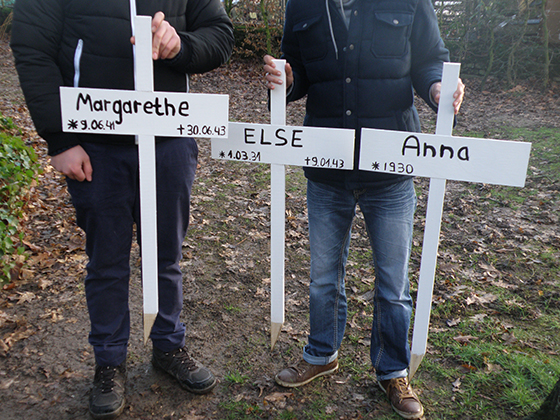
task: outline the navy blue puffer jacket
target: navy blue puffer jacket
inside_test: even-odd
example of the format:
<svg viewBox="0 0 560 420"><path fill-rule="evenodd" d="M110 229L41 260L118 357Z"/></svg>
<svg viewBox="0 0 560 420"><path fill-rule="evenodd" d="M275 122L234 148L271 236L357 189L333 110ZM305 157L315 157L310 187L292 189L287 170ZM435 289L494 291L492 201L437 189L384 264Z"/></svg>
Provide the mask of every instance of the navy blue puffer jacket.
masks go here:
<svg viewBox="0 0 560 420"><path fill-rule="evenodd" d="M355 0L348 30L339 11L331 0L288 0L282 45L283 57L290 63L294 71L295 82L287 101L300 99L307 94L305 125L323 127L352 128L357 130L355 169L358 165L358 155L361 127L420 132L419 116L414 105L414 90L433 108L428 92L432 84L441 80L443 62L448 61L449 56L441 38L431 0ZM400 181L401 176L354 170L346 171L305 167L305 176L315 181L339 185L354 189L374 187Z"/></svg>

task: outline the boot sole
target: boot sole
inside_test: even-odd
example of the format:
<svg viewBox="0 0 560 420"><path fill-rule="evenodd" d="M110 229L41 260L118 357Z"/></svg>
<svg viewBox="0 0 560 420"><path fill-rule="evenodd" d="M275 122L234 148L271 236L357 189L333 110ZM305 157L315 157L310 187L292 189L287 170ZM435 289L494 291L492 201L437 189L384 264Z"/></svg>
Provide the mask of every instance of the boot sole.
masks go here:
<svg viewBox="0 0 560 420"><path fill-rule="evenodd" d="M275 377L275 379L276 383L282 386L290 388L293 388L305 385L310 382L317 378L324 376L330 375L337 371L339 366L338 367L338 363L334 368L321 372L310 378L304 381L295 383L291 383L283 381L277 377Z"/></svg>
<svg viewBox="0 0 560 420"><path fill-rule="evenodd" d="M119 416L124 410L125 404L125 403L124 399L122 404L118 409L113 412L108 413L98 414L93 413L90 408L90 414L94 420L108 420L113 419Z"/></svg>
<svg viewBox="0 0 560 420"><path fill-rule="evenodd" d="M182 382L174 375L170 373L165 369L159 365L159 364L156 360L152 359L152 365L159 370L167 374L175 379L183 389L195 394L204 394L208 393L214 389L217 384L216 377L210 385L204 388L200 389L192 388Z"/></svg>
<svg viewBox="0 0 560 420"><path fill-rule="evenodd" d="M210 392L214 389L217 384L217 380L215 378L214 381L210 386L202 389L197 389L191 388L181 383L180 384L181 387L186 390L192 393L197 394L205 394Z"/></svg>

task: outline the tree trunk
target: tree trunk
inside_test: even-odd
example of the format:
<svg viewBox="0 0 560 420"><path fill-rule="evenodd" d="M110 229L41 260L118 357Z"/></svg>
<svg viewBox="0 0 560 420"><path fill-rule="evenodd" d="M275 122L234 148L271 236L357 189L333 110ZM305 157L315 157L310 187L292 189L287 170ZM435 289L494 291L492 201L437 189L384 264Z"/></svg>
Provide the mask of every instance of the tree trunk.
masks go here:
<svg viewBox="0 0 560 420"><path fill-rule="evenodd" d="M543 88L547 88L549 84L550 78L550 63L549 42L548 19L546 7L546 1L542 1L542 10L541 8L543 19L543 34L544 40L543 44L544 48L544 67Z"/></svg>
<svg viewBox="0 0 560 420"><path fill-rule="evenodd" d="M524 418L523 420L560 420L560 379L556 384L551 392L545 400L538 411Z"/></svg>

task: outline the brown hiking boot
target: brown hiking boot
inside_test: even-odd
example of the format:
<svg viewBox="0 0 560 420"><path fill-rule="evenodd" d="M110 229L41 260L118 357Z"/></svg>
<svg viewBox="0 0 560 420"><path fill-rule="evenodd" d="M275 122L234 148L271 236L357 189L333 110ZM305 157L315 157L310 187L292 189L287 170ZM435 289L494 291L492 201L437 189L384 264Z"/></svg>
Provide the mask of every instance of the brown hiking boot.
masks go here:
<svg viewBox="0 0 560 420"><path fill-rule="evenodd" d="M394 378L394 379L378 381L381 388L387 395L395 412L405 419L421 419L424 413L423 407L419 399L410 386L407 378Z"/></svg>
<svg viewBox="0 0 560 420"><path fill-rule="evenodd" d="M286 368L276 375L275 380L278 384L287 387L296 387L304 385L316 378L334 373L338 368L338 361L337 359L326 365L312 365L303 360L294 366Z"/></svg>

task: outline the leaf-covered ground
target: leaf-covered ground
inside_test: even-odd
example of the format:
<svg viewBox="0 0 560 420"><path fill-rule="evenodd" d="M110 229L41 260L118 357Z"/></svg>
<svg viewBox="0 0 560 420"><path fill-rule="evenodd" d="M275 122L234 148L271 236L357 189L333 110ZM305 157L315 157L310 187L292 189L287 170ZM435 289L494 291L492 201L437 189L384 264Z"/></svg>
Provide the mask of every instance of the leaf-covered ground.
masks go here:
<svg viewBox="0 0 560 420"><path fill-rule="evenodd" d="M269 344L269 249L270 203L269 174L267 166L211 160L209 139L201 139L198 173L193 194L191 227L184 243L184 309L182 317L187 327L187 343L193 355L212 369L221 382L210 395L196 396L181 390L171 379L153 370L150 361L151 347L142 345L142 303L137 245L133 247L130 307L132 315L132 332L129 349L127 403L121 419L337 418L394 418L383 393L377 388L369 360L369 327L374 273L369 262L368 242L360 213L355 224L347 280L350 314L341 354L341 370L330 379L320 380L300 390L288 390L274 385L273 375L286 364L300 359L307 332L308 247L304 180L300 168L287 168L286 322L274 351ZM0 45L0 111L22 128L22 138L35 148L45 169L31 193L22 228L30 258L14 274L14 279L0 292L0 387L2 419L87 419L87 400L93 373L94 358L87 340L89 325L83 289L85 264L83 233L75 226L73 211L63 178L48 165L45 144L37 137L20 92L9 48L4 40ZM446 195L434 305L449 306L449 316L433 318L430 338L452 329L475 307L479 318L496 317L503 325L502 346L538 346L556 358L560 349L560 338L552 336L547 343L522 342L509 331L517 322L529 328L540 312L559 307L560 297L558 266L560 242L558 177L542 169L559 155L533 156L525 189L496 189L488 186L449 182ZM478 81L466 80L467 93L455 134L495 136L503 127L560 130L560 88L543 91L527 82L506 90L490 82L485 92L478 92ZM268 123L266 92L259 66L234 62L209 74L192 78L192 91L230 94L230 120ZM441 400L442 390L460 390L460 380L438 383L422 365L417 375L428 418L440 418L441 406L453 409L454 399ZM416 179L419 198L411 271L414 292L419 265L428 181ZM288 124L301 125L304 111L302 102L288 106ZM457 363L429 344L427 359L443 364ZM433 132L434 118L430 110L420 106L425 132ZM498 289L518 292L524 302L502 301ZM475 338L457 333L456 340L466 344ZM524 134L509 134L521 141Z"/></svg>

